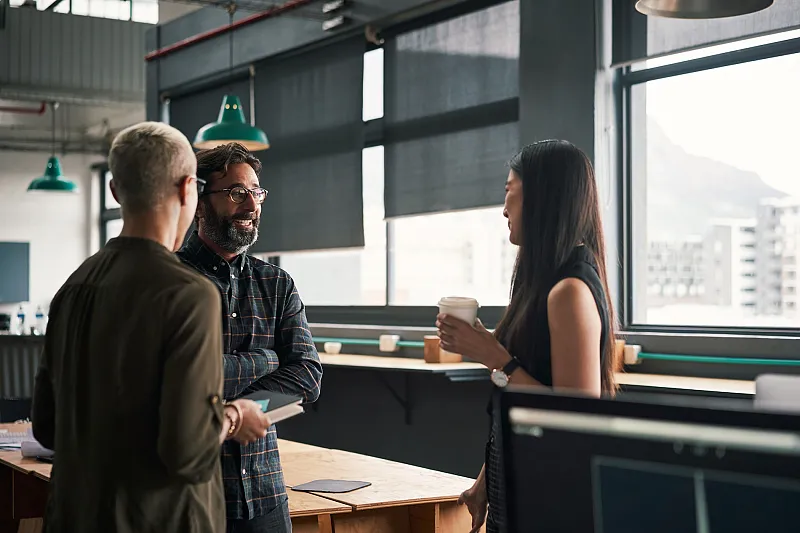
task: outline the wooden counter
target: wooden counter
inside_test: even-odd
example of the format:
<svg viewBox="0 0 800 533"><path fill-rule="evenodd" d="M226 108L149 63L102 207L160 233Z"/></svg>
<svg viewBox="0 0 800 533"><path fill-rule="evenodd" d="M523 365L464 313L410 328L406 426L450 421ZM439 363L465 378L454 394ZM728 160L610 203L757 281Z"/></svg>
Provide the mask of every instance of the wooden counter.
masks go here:
<svg viewBox="0 0 800 533"><path fill-rule="evenodd" d="M279 439L278 443L286 482L293 529L296 533L372 533L455 533L469 530L470 516L465 507L456 504L459 494L474 482L470 479L367 456ZM20 451L1 451L0 456L0 532L4 523L19 524L19 533L36 533L41 531L41 521L48 493L52 465L21 457ZM293 492L289 487L318 479L342 479L370 481L372 486L343 494ZM0 425L0 429L24 431L29 425Z"/></svg>
<svg viewBox="0 0 800 533"><path fill-rule="evenodd" d="M321 362L326 366L346 368L416 373L435 374L443 375L453 381L482 379L488 376L488 371L484 365L472 362L448 363L426 363L423 359L382 356L356 355L341 354L333 355L319 352Z"/></svg>
<svg viewBox="0 0 800 533"><path fill-rule="evenodd" d="M421 359L403 358L383 356L354 355L342 354L335 355L320 353L320 358L324 366L402 372L411 372L447 375L452 381L479 379L488 379L489 370L481 364L472 362L450 363L427 363ZM656 391L670 390L675 391L697 391L711 393L719 393L747 397L755 395L755 385L754 381L704 378L636 373L632 372L621 372L616 374L617 383L625 388Z"/></svg>
<svg viewBox="0 0 800 533"><path fill-rule="evenodd" d="M675 391L698 391L710 393L719 393L744 397L751 397L755 395L755 381L705 378L634 373L629 373L618 373L616 377L617 383L630 389L670 390Z"/></svg>

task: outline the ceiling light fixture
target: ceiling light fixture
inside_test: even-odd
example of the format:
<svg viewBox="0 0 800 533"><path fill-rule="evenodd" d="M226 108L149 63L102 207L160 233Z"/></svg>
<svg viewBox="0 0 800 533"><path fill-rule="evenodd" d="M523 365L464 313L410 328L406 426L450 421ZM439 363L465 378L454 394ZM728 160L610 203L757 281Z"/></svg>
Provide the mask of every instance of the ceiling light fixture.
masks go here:
<svg viewBox="0 0 800 533"><path fill-rule="evenodd" d="M223 98L217 121L203 126L197 133L193 145L199 149L208 149L233 142L241 144L250 151L259 151L269 148L270 144L265 132L253 125L249 124L246 120L239 97L231 94L226 94ZM233 38L234 30L230 29L229 55L230 59L229 67L231 78L233 75ZM230 24L233 25L233 16L237 6L232 2L228 7Z"/></svg>
<svg viewBox="0 0 800 533"><path fill-rule="evenodd" d="M78 192L78 186L73 182L68 180L63 176L59 159L55 156L56 148L56 134L55 111L59 104L54 102L51 106L52 120L52 139L51 156L48 160L44 174L31 182L27 190L32 191L71 192Z"/></svg>
<svg viewBox="0 0 800 533"><path fill-rule="evenodd" d="M773 4L773 0L638 0L636 4L637 11L649 16L684 19L708 19L739 16L757 12L769 7Z"/></svg>

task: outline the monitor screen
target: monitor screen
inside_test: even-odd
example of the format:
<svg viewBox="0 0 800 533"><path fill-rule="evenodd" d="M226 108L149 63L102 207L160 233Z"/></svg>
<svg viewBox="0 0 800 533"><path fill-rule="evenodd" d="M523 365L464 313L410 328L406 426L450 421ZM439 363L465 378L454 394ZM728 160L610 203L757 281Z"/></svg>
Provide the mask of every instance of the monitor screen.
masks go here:
<svg viewBox="0 0 800 533"><path fill-rule="evenodd" d="M578 404L552 402L552 398L537 407L535 399L515 406L512 400L504 406L503 450L506 475L509 531L573 531L603 533L672 532L719 533L737 531L800 532L800 431L787 430L786 415L746 413L738 424L729 412L715 421L715 410L658 404L630 406L630 401L577 399ZM780 423L770 430L768 418L778 416ZM592 405L603 406L592 413Z"/></svg>

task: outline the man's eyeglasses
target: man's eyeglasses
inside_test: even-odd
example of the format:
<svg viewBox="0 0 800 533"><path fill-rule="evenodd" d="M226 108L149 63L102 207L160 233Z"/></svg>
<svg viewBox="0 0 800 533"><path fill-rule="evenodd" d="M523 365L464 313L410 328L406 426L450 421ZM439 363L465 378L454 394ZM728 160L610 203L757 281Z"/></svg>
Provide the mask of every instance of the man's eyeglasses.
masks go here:
<svg viewBox="0 0 800 533"><path fill-rule="evenodd" d="M256 204L262 204L265 200L268 194L266 189L259 187L251 189L248 189L242 186L236 186L234 187L204 192L205 195L223 192L227 192L231 201L237 204L240 204L246 201L248 195L252 195L253 198Z"/></svg>

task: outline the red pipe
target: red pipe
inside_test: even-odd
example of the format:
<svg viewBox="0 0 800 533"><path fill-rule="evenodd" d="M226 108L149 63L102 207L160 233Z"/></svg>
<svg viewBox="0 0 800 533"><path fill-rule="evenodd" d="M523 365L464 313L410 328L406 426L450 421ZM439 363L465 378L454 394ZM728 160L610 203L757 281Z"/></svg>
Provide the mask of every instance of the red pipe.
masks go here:
<svg viewBox="0 0 800 533"><path fill-rule="evenodd" d="M14 113L25 114L30 114L43 115L46 111L46 102L43 101L38 108L22 107L16 107L0 106L0 112Z"/></svg>
<svg viewBox="0 0 800 533"><path fill-rule="evenodd" d="M262 12L257 13L227 25L216 28L193 36L182 40L166 47L148 53L145 57L145 61L150 61L164 57L169 54L234 30L262 20L274 17L310 3L315 0L290 0L281 5L276 6Z"/></svg>

